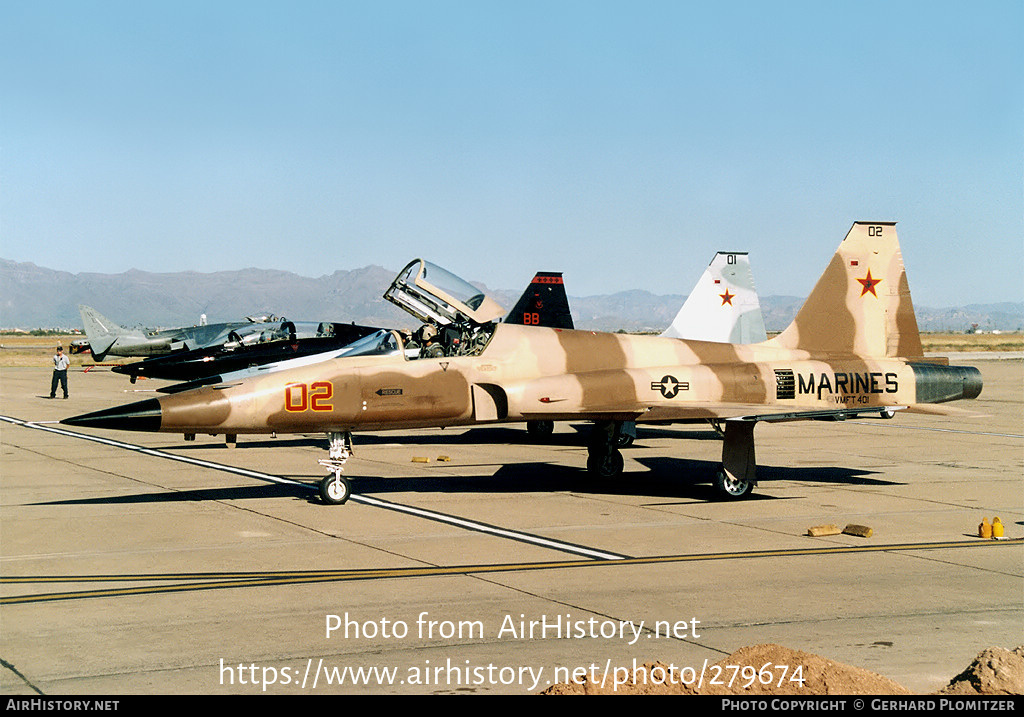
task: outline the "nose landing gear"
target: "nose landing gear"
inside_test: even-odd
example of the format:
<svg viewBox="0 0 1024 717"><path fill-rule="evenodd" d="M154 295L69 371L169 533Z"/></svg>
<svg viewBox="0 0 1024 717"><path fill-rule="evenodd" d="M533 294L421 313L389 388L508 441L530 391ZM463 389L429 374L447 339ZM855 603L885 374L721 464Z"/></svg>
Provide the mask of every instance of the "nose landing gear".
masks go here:
<svg viewBox="0 0 1024 717"><path fill-rule="evenodd" d="M319 459L318 463L326 468L331 474L320 481L318 485L320 498L327 504L333 505L346 503L351 494L351 486L349 482L342 474L344 464L352 454L352 441L351 432L332 432L328 434L329 442L329 459Z"/></svg>

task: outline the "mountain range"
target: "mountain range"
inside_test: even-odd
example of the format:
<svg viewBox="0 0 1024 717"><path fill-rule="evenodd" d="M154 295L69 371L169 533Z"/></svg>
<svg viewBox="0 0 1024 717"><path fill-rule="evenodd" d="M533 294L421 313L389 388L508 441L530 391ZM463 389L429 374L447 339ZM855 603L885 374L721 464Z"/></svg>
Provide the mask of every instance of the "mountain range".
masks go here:
<svg viewBox="0 0 1024 717"><path fill-rule="evenodd" d="M279 270L251 268L237 271L154 273L132 270L120 274L70 273L0 258L0 328L82 328L78 305L87 304L120 325L152 328L194 325L205 313L209 322L229 321L262 312L304 321L340 321L392 327L410 327L415 320L381 297L398 272L376 265L310 278ZM606 331L660 331L667 327L685 299L685 295L656 295L640 289L605 295L569 298L576 328ZM1024 325L1024 301L942 308L915 307L921 331L965 332L974 325L983 330L1020 331ZM766 329L771 332L785 329L803 302L803 297L761 296ZM475 284L505 307L510 309L524 289L491 289L480 283Z"/></svg>

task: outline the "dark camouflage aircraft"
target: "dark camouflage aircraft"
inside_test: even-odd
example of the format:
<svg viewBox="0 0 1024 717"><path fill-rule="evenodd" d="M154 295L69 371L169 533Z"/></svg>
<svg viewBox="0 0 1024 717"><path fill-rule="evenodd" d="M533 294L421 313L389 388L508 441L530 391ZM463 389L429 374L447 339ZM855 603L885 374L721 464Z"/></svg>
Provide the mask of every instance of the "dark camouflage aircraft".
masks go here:
<svg viewBox="0 0 1024 717"><path fill-rule="evenodd" d="M840 419L977 397L983 385L979 371L972 367L953 367L924 357L894 222L855 222L792 324L777 337L747 345L498 323L502 307L459 278L421 259L411 262L384 295L416 316L425 324L413 342L406 342L397 331L383 331L365 338L361 350L338 359L237 382L200 388L65 419L64 424L111 429L215 434L324 432L329 436L329 458L319 462L331 473L319 483L321 498L329 504L347 501L351 488L341 469L351 454L352 432L542 420L584 420L596 423L589 445L588 472L600 478L617 478L624 468L617 437L623 422L715 422L724 427L722 463L714 484L727 499L748 496L756 482L754 428L758 422Z"/></svg>
<svg viewBox="0 0 1024 717"><path fill-rule="evenodd" d="M351 323L323 322L316 323L283 321L280 326L263 330L254 342L233 341L147 358L141 361L111 366L113 372L129 376L131 382L135 383L139 377L192 382L210 378L206 383L215 383L214 378L220 375L245 369L338 350L380 329Z"/></svg>

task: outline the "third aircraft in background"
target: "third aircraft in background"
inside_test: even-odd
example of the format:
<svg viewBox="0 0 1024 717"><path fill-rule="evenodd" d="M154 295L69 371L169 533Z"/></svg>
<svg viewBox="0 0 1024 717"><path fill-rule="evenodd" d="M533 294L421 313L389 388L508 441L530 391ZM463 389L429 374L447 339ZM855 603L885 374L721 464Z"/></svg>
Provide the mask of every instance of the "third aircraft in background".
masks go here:
<svg viewBox="0 0 1024 717"><path fill-rule="evenodd" d="M105 317L91 307L80 305L79 309L91 353L96 361L101 361L109 355L126 357L137 356L143 357L168 355L172 353L233 342L240 344L258 341L263 334L286 330L281 325L282 321L270 316L253 316L237 322L206 324L170 329L129 329L121 326Z"/></svg>

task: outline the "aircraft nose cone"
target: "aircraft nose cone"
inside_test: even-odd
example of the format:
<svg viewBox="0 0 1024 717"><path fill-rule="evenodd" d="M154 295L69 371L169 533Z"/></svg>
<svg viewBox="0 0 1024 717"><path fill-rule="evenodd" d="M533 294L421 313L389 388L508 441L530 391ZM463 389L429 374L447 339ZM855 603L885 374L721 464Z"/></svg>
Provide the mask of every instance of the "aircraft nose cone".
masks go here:
<svg viewBox="0 0 1024 717"><path fill-rule="evenodd" d="M61 423L66 425L90 427L119 430L148 431L159 431L163 414L158 399L148 399L134 403L63 419Z"/></svg>

